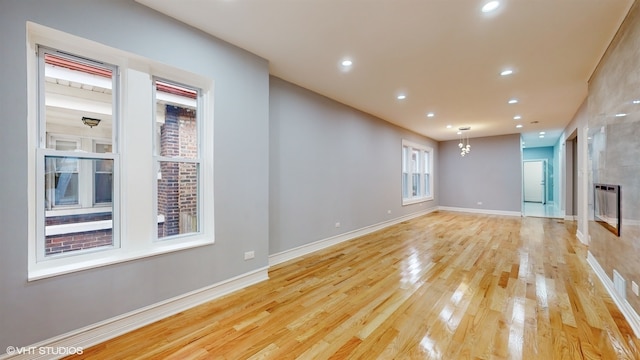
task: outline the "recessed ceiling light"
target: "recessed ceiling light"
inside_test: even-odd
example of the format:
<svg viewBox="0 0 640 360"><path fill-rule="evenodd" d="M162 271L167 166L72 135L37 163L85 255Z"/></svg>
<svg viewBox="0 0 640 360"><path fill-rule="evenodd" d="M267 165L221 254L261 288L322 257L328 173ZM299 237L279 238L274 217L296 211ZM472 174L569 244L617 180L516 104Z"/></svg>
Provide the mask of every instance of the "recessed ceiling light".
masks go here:
<svg viewBox="0 0 640 360"><path fill-rule="evenodd" d="M516 99L511 99L507 102L510 104L514 104L518 103L518 100Z"/></svg>
<svg viewBox="0 0 640 360"><path fill-rule="evenodd" d="M618 113L614 116L617 117L624 117L628 115L625 113Z"/></svg>
<svg viewBox="0 0 640 360"><path fill-rule="evenodd" d="M453 127L452 125L447 125L446 128L449 129Z"/></svg>
<svg viewBox="0 0 640 360"><path fill-rule="evenodd" d="M430 118L435 116L436 115L432 112L428 112L430 113L427 113L427 117L431 117Z"/></svg>
<svg viewBox="0 0 640 360"><path fill-rule="evenodd" d="M517 126L516 124L516 128L521 128L524 126L522 124L518 124Z"/></svg>
<svg viewBox="0 0 640 360"><path fill-rule="evenodd" d="M507 76L513 74L513 70L509 69L507 69L503 70L500 74L502 76Z"/></svg>
<svg viewBox="0 0 640 360"><path fill-rule="evenodd" d="M491 1L487 3L482 7L482 12L486 13L489 12L490 12L498 8L500 4L499 1Z"/></svg>
<svg viewBox="0 0 640 360"><path fill-rule="evenodd" d="M398 95L397 94L397 98L398 100L402 100L406 99L406 95L402 94Z"/></svg>
<svg viewBox="0 0 640 360"><path fill-rule="evenodd" d="M545 135L547 133L543 131L542 131L538 133L541 135Z"/></svg>
<svg viewBox="0 0 640 360"><path fill-rule="evenodd" d="M632 103L635 104L640 104L640 100L633 100Z"/></svg>
<svg viewBox="0 0 640 360"><path fill-rule="evenodd" d="M341 62L341 65L345 67L349 67L353 65L353 61L348 59L346 59Z"/></svg>
<svg viewBox="0 0 640 360"><path fill-rule="evenodd" d="M462 131L459 131L455 134L460 135L462 134Z"/></svg>
<svg viewBox="0 0 640 360"><path fill-rule="evenodd" d="M520 120L521 118L521 116L519 115L517 115L512 118L515 120Z"/></svg>
<svg viewBox="0 0 640 360"><path fill-rule="evenodd" d="M546 136L543 135L539 135L539 138L543 138Z"/></svg>

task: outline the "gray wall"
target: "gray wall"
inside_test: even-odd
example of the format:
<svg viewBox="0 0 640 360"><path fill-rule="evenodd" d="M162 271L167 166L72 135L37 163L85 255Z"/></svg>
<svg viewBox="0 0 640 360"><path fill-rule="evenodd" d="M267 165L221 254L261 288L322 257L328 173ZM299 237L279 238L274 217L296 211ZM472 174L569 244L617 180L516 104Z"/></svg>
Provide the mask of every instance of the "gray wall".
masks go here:
<svg viewBox="0 0 640 360"><path fill-rule="evenodd" d="M475 209L521 212L522 180L520 138L519 134L470 139L471 147L471 153L464 157L460 157L460 151L458 147L458 140L441 142L439 146L439 171L437 175L439 179L439 201L441 206Z"/></svg>
<svg viewBox="0 0 640 360"><path fill-rule="evenodd" d="M547 160L547 172L546 176L547 190L546 201L554 201L555 197L554 196L556 185L555 177L554 175L557 164L557 162L555 159L555 147L549 147L524 148L522 154L523 160Z"/></svg>
<svg viewBox="0 0 640 360"><path fill-rule="evenodd" d="M270 253L275 254L316 241L427 209L438 205L438 182L434 186L435 200L402 207L401 200L401 143L403 138L434 148L434 173L439 172L437 142L403 129L272 76L270 86ZM341 223L340 229L335 227L336 221Z"/></svg>
<svg viewBox="0 0 640 360"><path fill-rule="evenodd" d="M268 265L268 171L269 157L268 64L265 60L178 23L130 0L92 1L69 0L39 1L3 0L0 4L0 102L2 109L0 140L0 242L0 354L8 346L27 345L263 267ZM215 83L215 204L216 244L27 283L27 194L34 189L27 189L27 112L34 109L27 109L26 24L28 20L92 40L214 79ZM243 251L254 250L257 257L252 261L243 261Z"/></svg>

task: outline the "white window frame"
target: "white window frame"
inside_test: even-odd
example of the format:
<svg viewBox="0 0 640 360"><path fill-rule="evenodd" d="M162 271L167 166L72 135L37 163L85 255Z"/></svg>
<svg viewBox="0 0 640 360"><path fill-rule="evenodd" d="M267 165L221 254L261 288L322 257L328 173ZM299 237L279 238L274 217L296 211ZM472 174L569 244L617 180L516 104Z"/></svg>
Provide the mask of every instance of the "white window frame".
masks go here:
<svg viewBox="0 0 640 360"><path fill-rule="evenodd" d="M401 161L402 165L401 174L401 188L402 206L433 200L433 148L403 139L402 144ZM411 158L414 151L418 152L417 166L417 171L413 173L413 167L411 163ZM417 195L413 195L413 187L414 175L418 175L419 191ZM428 188L425 183L425 174L429 175ZM425 169L425 158L428 159L428 168ZM405 174L407 178L405 189Z"/></svg>
<svg viewBox="0 0 640 360"><path fill-rule="evenodd" d="M202 113L200 109L202 105L202 90L194 86L155 76L152 77L153 105L153 116L151 119L153 123L153 150L155 167L154 171L157 175L154 188L154 207L157 220L156 223L155 241L167 241L176 238L193 236L199 234L202 224L202 206L203 200L201 183L202 175L202 146L203 142L202 133ZM156 86L157 81L191 89L197 92L197 96L195 100L196 115L197 149L198 156L194 159L178 157L169 157L160 155L160 136L157 132L156 126L157 122L157 112L158 96ZM197 193L197 231L185 234L180 234L159 238L157 235L157 227L166 220L164 215L158 212L158 190L157 181L161 176L160 165L162 162L185 163L196 164L198 168L197 175L198 186Z"/></svg>
<svg viewBox="0 0 640 360"><path fill-rule="evenodd" d="M27 123L29 134L28 149L28 187L35 190L28 193L28 218L30 226L28 232L28 281L34 281L40 279L196 247L214 244L213 153L213 141L201 141L201 177L199 181L202 196L199 233L175 238L155 242L157 221L153 189L149 184L157 181L157 175L153 170L153 143L152 136L155 111L152 102L152 78L156 76L183 84L188 84L201 90L200 123L200 139L213 140L213 106L214 84L212 79L153 61L149 59L37 24L27 22L27 57L28 101L29 109ZM38 45L87 59L95 59L115 66L119 69L117 107L117 114L111 114L121 120L113 129L113 154L64 152L44 148L41 144L44 135L38 125ZM93 251L70 252L68 256L38 257L44 247L44 206L37 205L43 203L44 178L38 168L44 169L44 157L53 153L57 155L93 159L113 158L114 162L113 230L118 240L114 246ZM60 214L73 213L77 209L60 209ZM104 228L111 225L102 223L95 226ZM58 229L46 229L55 233Z"/></svg>

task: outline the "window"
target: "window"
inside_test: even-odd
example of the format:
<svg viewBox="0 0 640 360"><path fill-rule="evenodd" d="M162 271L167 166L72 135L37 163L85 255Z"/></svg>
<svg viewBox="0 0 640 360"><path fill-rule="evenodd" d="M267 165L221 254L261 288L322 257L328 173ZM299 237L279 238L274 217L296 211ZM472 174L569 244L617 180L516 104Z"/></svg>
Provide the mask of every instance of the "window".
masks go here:
<svg viewBox="0 0 640 360"><path fill-rule="evenodd" d="M432 167L433 150L429 147L403 140L402 143L402 193L403 205L406 205L433 199Z"/></svg>
<svg viewBox="0 0 640 360"><path fill-rule="evenodd" d="M114 162L117 156L113 151L114 134L113 129L116 123L116 67L76 56L41 47L38 52L39 67L39 114L38 125L40 141L37 154L41 165L36 169L42 182L38 187L40 210L38 218L40 233L36 257L41 261L51 258L118 246L118 241L112 220L117 209L112 207ZM95 119L100 126L86 126L82 120L87 117Z"/></svg>
<svg viewBox="0 0 640 360"><path fill-rule="evenodd" d="M28 78L29 105L34 111L29 111L29 174L29 186L37 190L29 197L29 254L28 279L32 280L214 243L213 187L201 185L213 183L213 80L116 49L29 23ZM51 44L69 48L51 48Z"/></svg>
<svg viewBox="0 0 640 360"><path fill-rule="evenodd" d="M157 211L159 219L157 233L160 240L168 237L198 232L199 216L199 195L200 161L197 101L199 97L196 89L162 80L156 79L154 84L156 109L155 125L156 131L155 157L158 170L156 191L157 203Z"/></svg>

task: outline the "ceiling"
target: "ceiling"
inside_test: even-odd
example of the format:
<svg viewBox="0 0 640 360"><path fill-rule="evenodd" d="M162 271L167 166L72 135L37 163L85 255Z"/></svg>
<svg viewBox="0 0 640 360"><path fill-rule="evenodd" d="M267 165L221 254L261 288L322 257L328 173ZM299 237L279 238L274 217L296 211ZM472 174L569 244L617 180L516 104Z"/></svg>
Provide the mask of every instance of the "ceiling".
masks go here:
<svg viewBox="0 0 640 360"><path fill-rule="evenodd" d="M553 146L586 97L588 80L631 6L634 0L500 0L500 6L492 12L484 13L480 10L488 0L135 0L140 3L267 59L273 75L438 141L457 139L457 129L466 125L472 128L465 133L471 138L517 133L521 133L527 146ZM354 64L348 69L341 65L342 59L350 59ZM513 74L506 76L499 75L504 69L511 69ZM405 100L397 100L398 94L406 94ZM539 131L546 131L545 138L539 138ZM507 104L514 97L518 104Z"/></svg>

